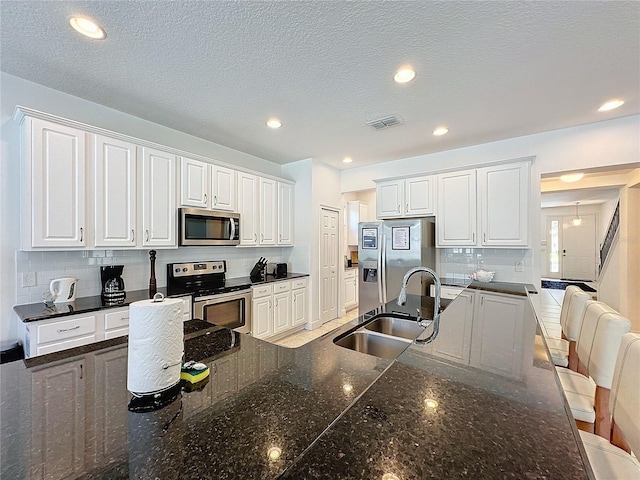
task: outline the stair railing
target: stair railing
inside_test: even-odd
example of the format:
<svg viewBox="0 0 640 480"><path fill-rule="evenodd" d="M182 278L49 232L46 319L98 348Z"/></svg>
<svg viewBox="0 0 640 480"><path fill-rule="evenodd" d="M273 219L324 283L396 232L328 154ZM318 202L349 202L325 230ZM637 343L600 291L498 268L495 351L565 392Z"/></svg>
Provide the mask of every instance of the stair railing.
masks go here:
<svg viewBox="0 0 640 480"><path fill-rule="evenodd" d="M618 200L617 204L610 221L608 229L602 244L600 248L600 259L599 272L601 272L604 266L611 248L613 244L614 240L619 228L620 218L620 200Z"/></svg>

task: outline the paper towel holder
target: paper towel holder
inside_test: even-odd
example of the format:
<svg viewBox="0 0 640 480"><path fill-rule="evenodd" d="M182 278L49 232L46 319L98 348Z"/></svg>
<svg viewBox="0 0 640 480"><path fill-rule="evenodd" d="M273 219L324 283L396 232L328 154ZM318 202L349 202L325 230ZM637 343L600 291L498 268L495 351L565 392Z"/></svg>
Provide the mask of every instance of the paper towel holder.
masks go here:
<svg viewBox="0 0 640 480"><path fill-rule="evenodd" d="M165 298L163 294L159 292L153 296L152 301L154 303L159 303L164 302Z"/></svg>

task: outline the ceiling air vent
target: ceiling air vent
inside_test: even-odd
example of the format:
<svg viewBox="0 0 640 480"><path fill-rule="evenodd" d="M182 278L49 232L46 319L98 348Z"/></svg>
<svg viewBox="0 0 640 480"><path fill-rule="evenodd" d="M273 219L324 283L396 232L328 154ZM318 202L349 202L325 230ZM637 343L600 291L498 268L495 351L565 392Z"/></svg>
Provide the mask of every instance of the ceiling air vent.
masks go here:
<svg viewBox="0 0 640 480"><path fill-rule="evenodd" d="M368 121L366 123L373 128L377 130L380 130L399 125L403 123L402 119L394 115L385 117L374 120Z"/></svg>

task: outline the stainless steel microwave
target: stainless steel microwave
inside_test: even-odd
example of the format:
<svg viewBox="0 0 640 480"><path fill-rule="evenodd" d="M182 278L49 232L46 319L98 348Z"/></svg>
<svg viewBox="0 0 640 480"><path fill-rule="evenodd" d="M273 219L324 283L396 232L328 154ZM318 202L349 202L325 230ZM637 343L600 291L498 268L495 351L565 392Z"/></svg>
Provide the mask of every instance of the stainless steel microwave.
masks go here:
<svg viewBox="0 0 640 480"><path fill-rule="evenodd" d="M240 215L236 213L228 212L189 208L179 208L179 246L208 246L231 245L239 245L239 225Z"/></svg>

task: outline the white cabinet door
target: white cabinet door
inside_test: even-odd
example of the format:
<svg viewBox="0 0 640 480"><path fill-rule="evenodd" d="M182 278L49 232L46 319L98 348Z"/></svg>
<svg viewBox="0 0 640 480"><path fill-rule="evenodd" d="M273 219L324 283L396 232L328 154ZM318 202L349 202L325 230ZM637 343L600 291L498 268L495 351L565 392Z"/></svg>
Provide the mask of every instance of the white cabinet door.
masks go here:
<svg viewBox="0 0 640 480"><path fill-rule="evenodd" d="M349 278L345 278L345 300L344 298L345 309L348 310L357 306L358 301L356 288L357 282L356 276Z"/></svg>
<svg viewBox="0 0 640 480"><path fill-rule="evenodd" d="M437 234L437 246L477 246L476 230L477 220L476 189L476 170L468 170L438 175L437 202L437 220L436 224Z"/></svg>
<svg viewBox="0 0 640 480"><path fill-rule="evenodd" d="M377 218L381 219L388 218L396 218L402 216L402 207L404 196L404 180L396 180L394 181L384 182L378 183L376 188Z"/></svg>
<svg viewBox="0 0 640 480"><path fill-rule="evenodd" d="M294 197L293 185L286 183L278 182L278 245L293 245L293 233L294 211Z"/></svg>
<svg viewBox="0 0 640 480"><path fill-rule="evenodd" d="M208 164L204 162L184 157L180 157L181 185L180 202L182 206L188 206L202 208L207 208L208 204Z"/></svg>
<svg viewBox="0 0 640 480"><path fill-rule="evenodd" d="M234 170L228 168L215 165L210 165L211 174L210 178L211 192L211 208L214 210L235 211L236 205L236 181L235 177L236 173Z"/></svg>
<svg viewBox="0 0 640 480"><path fill-rule="evenodd" d="M519 379L522 371L524 347L523 331L524 317L524 299L507 296L488 294L477 295L475 317L472 334L470 364L475 367L501 375Z"/></svg>
<svg viewBox="0 0 640 480"><path fill-rule="evenodd" d="M296 327L305 324L307 321L308 297L308 290L306 286L305 287L292 290L292 327Z"/></svg>
<svg viewBox="0 0 640 480"><path fill-rule="evenodd" d="M285 292L274 293L273 298L274 305L273 316L273 333L278 334L287 330L292 327L291 314L291 309L292 303L290 290Z"/></svg>
<svg viewBox="0 0 640 480"><path fill-rule="evenodd" d="M240 214L240 245L258 245L259 223L259 193L258 178L254 175L242 172L238 172L237 179L238 201L238 211Z"/></svg>
<svg viewBox="0 0 640 480"><path fill-rule="evenodd" d="M143 147L141 151L142 165L142 246L147 247L177 247L176 234L176 156L159 150Z"/></svg>
<svg viewBox="0 0 640 480"><path fill-rule="evenodd" d="M276 245L277 218L276 207L277 198L276 181L264 178L259 178L260 204L260 234L259 243L262 245Z"/></svg>
<svg viewBox="0 0 640 480"><path fill-rule="evenodd" d="M31 384L33 401L31 405L31 429L30 434L31 442L30 471L24 472L27 478L77 478L85 472L86 411L85 402L85 362L83 358L53 366L41 368L34 368L31 372Z"/></svg>
<svg viewBox="0 0 640 480"><path fill-rule="evenodd" d="M23 238L24 248L39 247L85 247L85 195L86 189L85 168L86 156L84 131L36 119L26 119L25 143L24 174L26 184L22 193L25 202L30 202L28 208L30 215L25 215L24 222L28 222L24 232L31 232L31 239Z"/></svg>
<svg viewBox="0 0 640 480"><path fill-rule="evenodd" d="M404 216L411 217L435 215L434 203L435 177L431 176L423 176L404 180Z"/></svg>
<svg viewBox="0 0 640 480"><path fill-rule="evenodd" d="M368 204L358 201L349 201L347 204L347 244L351 246L358 246L358 237L359 233L358 228L358 223L368 221Z"/></svg>
<svg viewBox="0 0 640 480"><path fill-rule="evenodd" d="M478 182L481 201L481 241L483 246L528 246L528 213L529 163L519 164L502 165L478 169Z"/></svg>
<svg viewBox="0 0 640 480"><path fill-rule="evenodd" d="M270 294L269 296L252 299L252 330L251 334L253 337L265 339L273 334L272 325L272 297Z"/></svg>
<svg viewBox="0 0 640 480"><path fill-rule="evenodd" d="M113 139L99 135L95 135L93 149L95 208L95 232L94 243L95 247L112 248L131 248L136 246L137 210L137 171L136 148L134 144Z"/></svg>
<svg viewBox="0 0 640 480"><path fill-rule="evenodd" d="M458 294L456 300L451 303L441 315L439 332L437 337L431 344L431 354L439 356L463 364L469 364L472 328L474 308L474 293L469 291L465 291Z"/></svg>

